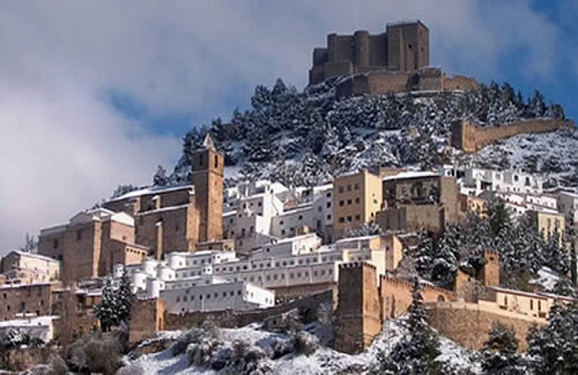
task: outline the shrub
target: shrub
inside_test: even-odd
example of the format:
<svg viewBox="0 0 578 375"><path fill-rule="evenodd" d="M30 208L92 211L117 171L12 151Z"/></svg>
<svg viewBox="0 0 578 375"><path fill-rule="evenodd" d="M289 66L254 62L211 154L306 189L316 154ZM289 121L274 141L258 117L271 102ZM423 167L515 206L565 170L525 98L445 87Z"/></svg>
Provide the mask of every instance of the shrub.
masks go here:
<svg viewBox="0 0 578 375"><path fill-rule="evenodd" d="M113 375L121 363L121 351L122 347L117 338L110 335L97 335L95 336L88 336L73 343L70 349L69 362L70 367L81 372L101 372L106 375L109 374Z"/></svg>
<svg viewBox="0 0 578 375"><path fill-rule="evenodd" d="M208 364L211 357L216 348L219 344L215 337L214 337L203 330L199 330L200 334L194 336L197 338L191 342L186 348L186 353L189 359L189 363L195 366L202 366Z"/></svg>
<svg viewBox="0 0 578 375"><path fill-rule="evenodd" d="M311 355L316 351L317 347L317 343L314 337L302 331L297 331L293 337L294 346L294 350L296 354L303 354L307 356Z"/></svg>
<svg viewBox="0 0 578 375"><path fill-rule="evenodd" d="M68 367L65 362L63 358L59 355L54 355L56 356L53 356L50 362L47 370L46 375L64 375L68 374Z"/></svg>
<svg viewBox="0 0 578 375"><path fill-rule="evenodd" d="M143 367L140 363L130 363L129 365L122 367L118 370L117 375L144 375L145 371Z"/></svg>
<svg viewBox="0 0 578 375"><path fill-rule="evenodd" d="M218 328L214 322L210 321L205 321L198 327L192 329L186 332L177 338L176 342L172 345L171 349L174 356L185 353L187 351L187 347L191 344L200 342L206 338L217 341L218 335Z"/></svg>
<svg viewBox="0 0 578 375"><path fill-rule="evenodd" d="M274 339L270 346L271 346L272 351L271 356L272 359L277 359L286 355L290 353L294 350L294 346L292 340Z"/></svg>

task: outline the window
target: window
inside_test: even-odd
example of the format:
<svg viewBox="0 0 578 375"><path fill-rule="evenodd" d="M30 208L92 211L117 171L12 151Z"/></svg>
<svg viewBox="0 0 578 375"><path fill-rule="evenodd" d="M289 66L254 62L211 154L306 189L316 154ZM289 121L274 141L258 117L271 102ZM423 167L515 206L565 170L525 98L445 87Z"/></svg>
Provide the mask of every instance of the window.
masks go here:
<svg viewBox="0 0 578 375"><path fill-rule="evenodd" d="M352 200L350 199L347 200L347 205L351 205L352 204Z"/></svg>
<svg viewBox="0 0 578 375"><path fill-rule="evenodd" d="M218 168L218 155L215 155L214 158L214 167L217 168Z"/></svg>
<svg viewBox="0 0 578 375"><path fill-rule="evenodd" d="M355 183L354 188L356 189L354 190L359 190L360 188L360 187L359 183Z"/></svg>
<svg viewBox="0 0 578 375"><path fill-rule="evenodd" d="M327 208L330 208L331 206L331 202L327 202L326 205Z"/></svg>
<svg viewBox="0 0 578 375"><path fill-rule="evenodd" d="M355 198L355 203L358 204L360 203L360 198L358 197Z"/></svg>
<svg viewBox="0 0 578 375"><path fill-rule="evenodd" d="M328 214L327 216L327 220L331 220L331 216L332 218L331 214Z"/></svg>
<svg viewBox="0 0 578 375"><path fill-rule="evenodd" d="M340 206L344 206L344 202L345 203L342 199L339 203Z"/></svg>
<svg viewBox="0 0 578 375"><path fill-rule="evenodd" d="M358 221L361 219L360 216L361 215L355 215L355 220Z"/></svg>
<svg viewBox="0 0 578 375"><path fill-rule="evenodd" d="M203 154L199 154L199 166L203 167L201 166L203 166L203 161L204 163L203 158Z"/></svg>
<svg viewBox="0 0 578 375"><path fill-rule="evenodd" d="M344 191L344 187L343 186L339 186L338 191L340 192L338 193L343 193Z"/></svg>
<svg viewBox="0 0 578 375"><path fill-rule="evenodd" d="M352 185L347 185L347 191L352 191Z"/></svg>
<svg viewBox="0 0 578 375"><path fill-rule="evenodd" d="M76 240L81 240L82 238L82 230L80 229L76 231Z"/></svg>
<svg viewBox="0 0 578 375"><path fill-rule="evenodd" d="M281 231L281 235L285 235L286 232L283 228Z"/></svg>
<svg viewBox="0 0 578 375"><path fill-rule="evenodd" d="M300 214L298 217L298 220L302 220L303 218L302 214L301 216Z"/></svg>
<svg viewBox="0 0 578 375"><path fill-rule="evenodd" d="M352 217L351 216L347 216L347 221L350 222L352 221Z"/></svg>
<svg viewBox="0 0 578 375"><path fill-rule="evenodd" d="M331 193L329 191L327 194L326 192L326 197L329 198L331 197Z"/></svg>
<svg viewBox="0 0 578 375"><path fill-rule="evenodd" d="M59 240L55 239L53 241L53 247L54 249L58 248L58 241Z"/></svg>
<svg viewBox="0 0 578 375"><path fill-rule="evenodd" d="M345 219L344 217L340 217L339 220L340 223L344 223Z"/></svg>
<svg viewBox="0 0 578 375"><path fill-rule="evenodd" d="M280 226L284 225L284 221L282 219L279 223L279 225L282 225Z"/></svg>

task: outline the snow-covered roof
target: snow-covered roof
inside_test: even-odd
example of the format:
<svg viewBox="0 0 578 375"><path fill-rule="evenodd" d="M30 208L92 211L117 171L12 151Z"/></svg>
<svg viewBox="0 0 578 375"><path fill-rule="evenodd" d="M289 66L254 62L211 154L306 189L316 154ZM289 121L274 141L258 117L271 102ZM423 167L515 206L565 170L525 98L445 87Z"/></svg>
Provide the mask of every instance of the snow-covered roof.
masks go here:
<svg viewBox="0 0 578 375"><path fill-rule="evenodd" d="M402 179L420 178L427 177L437 177L441 175L439 174L434 172L428 171L408 171L404 172L401 172L395 175L383 177L381 181L390 181Z"/></svg>
<svg viewBox="0 0 578 375"><path fill-rule="evenodd" d="M337 241L335 241L335 244L351 242L359 241L370 240L375 239L380 237L380 235L371 235L369 236L364 236L348 238L344 238Z"/></svg>
<svg viewBox="0 0 578 375"><path fill-rule="evenodd" d="M68 227L68 224L61 224L59 225L58 225L43 229L41 229L40 234L40 236L44 236L59 233L65 232Z"/></svg>
<svg viewBox="0 0 578 375"><path fill-rule="evenodd" d="M0 321L0 327L20 327L43 326L50 326L53 320L58 318L58 316L41 316L39 317L35 317L23 319L17 319L2 321Z"/></svg>
<svg viewBox="0 0 578 375"><path fill-rule="evenodd" d="M310 232L312 233L308 233L296 236L284 238L282 239L274 240L273 239L271 244L275 244L288 243L302 240L314 237L319 238L316 233Z"/></svg>
<svg viewBox="0 0 578 375"><path fill-rule="evenodd" d="M134 226L134 218L126 213L125 212L121 212L115 214L110 217L110 220L124 224L131 226Z"/></svg>
<svg viewBox="0 0 578 375"><path fill-rule="evenodd" d="M109 218L115 214L114 212L105 208L99 207L97 208L80 212L73 216L69 221L71 225L78 224L86 223L92 221L101 221Z"/></svg>
<svg viewBox="0 0 578 375"><path fill-rule="evenodd" d="M123 200L131 198L136 198L144 195L155 194L161 194L176 191L188 189L194 189L194 185L189 184L185 185L158 186L148 187L132 191L115 198L111 199L106 202L114 202Z"/></svg>
<svg viewBox="0 0 578 375"><path fill-rule="evenodd" d="M35 253L32 253L19 250L12 250L5 256L9 256L9 255L14 253L20 256L26 257L33 258L46 261L55 262L59 263L60 261L57 260L52 258Z"/></svg>

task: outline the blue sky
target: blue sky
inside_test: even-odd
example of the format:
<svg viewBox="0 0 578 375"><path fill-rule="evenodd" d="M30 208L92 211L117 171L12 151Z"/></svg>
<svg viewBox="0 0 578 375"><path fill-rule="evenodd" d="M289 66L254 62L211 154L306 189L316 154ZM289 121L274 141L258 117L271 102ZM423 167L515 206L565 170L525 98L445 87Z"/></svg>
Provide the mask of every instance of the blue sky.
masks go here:
<svg viewBox="0 0 578 375"><path fill-rule="evenodd" d="M0 142L2 175L0 197L6 204L0 214L0 251L20 245L27 231L35 234L41 228L60 223L108 195L120 183L147 184L159 163L171 168L180 154L180 138L192 126L207 123L216 115L227 119L236 107L246 108L255 84L272 85L278 76L301 89L306 85L313 47L324 45L328 32L349 33L362 28L374 33L382 32L387 22L419 18L429 26L431 34L432 65L442 66L447 73L473 75L481 81L508 81L527 94L538 88L550 100L563 104L569 117L578 118L578 106L574 100L578 78L578 33L575 21L578 15L578 3L574 0L546 1L515 0L507 1L468 0L296 0L292 1L224 0L168 1L137 0L86 2L64 0L56 2L0 1Z"/></svg>

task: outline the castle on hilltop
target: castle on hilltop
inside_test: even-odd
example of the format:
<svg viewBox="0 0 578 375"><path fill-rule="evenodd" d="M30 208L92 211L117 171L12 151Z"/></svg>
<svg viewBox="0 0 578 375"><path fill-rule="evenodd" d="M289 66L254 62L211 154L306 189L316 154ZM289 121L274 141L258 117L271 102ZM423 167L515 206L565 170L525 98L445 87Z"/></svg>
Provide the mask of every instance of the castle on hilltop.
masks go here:
<svg viewBox="0 0 578 375"><path fill-rule="evenodd" d="M327 38L327 48L315 48L313 52L313 66L309 72L309 80L310 84L318 83L335 76L356 74L380 70L397 71L413 71L429 66L430 61L429 38L429 30L420 20L415 21L387 24L385 32L373 36L367 31L357 31L352 35L345 35L329 34Z"/></svg>
<svg viewBox="0 0 578 375"><path fill-rule="evenodd" d="M328 34L327 39L327 47L313 49L313 65L309 72L309 84L317 84L334 77L347 77L337 85L336 90L338 97L363 94L382 94L392 92L458 90L478 88L478 84L473 78L462 76L447 77L439 67L430 67L430 51L429 30L423 22L417 20L387 24L385 32L375 35L363 30L357 31L352 35Z"/></svg>

